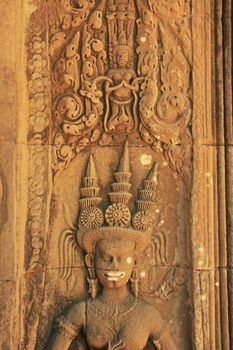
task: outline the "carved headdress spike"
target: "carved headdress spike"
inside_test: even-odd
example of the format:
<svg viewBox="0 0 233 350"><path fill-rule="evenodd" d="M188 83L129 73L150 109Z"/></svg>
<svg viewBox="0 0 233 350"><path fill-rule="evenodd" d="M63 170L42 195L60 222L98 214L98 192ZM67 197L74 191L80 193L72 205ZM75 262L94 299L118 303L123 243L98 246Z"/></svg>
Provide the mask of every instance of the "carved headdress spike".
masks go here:
<svg viewBox="0 0 233 350"><path fill-rule="evenodd" d="M88 229L92 229L100 226L103 222L103 215L102 210L97 206L101 203L102 199L99 195L100 188L98 187L98 183L97 174L94 162L92 155L91 155L88 162L86 172L83 178L83 186L80 190L82 197L79 201L80 205L81 211L79 219L79 227L84 230Z"/></svg>
<svg viewBox="0 0 233 350"><path fill-rule="evenodd" d="M131 175L130 169L129 154L128 141L126 141L124 146L123 150L118 166L117 172L114 173L114 176L117 182L129 182Z"/></svg>
<svg viewBox="0 0 233 350"><path fill-rule="evenodd" d="M121 227L125 227L130 224L131 216L128 206L129 201L132 196L129 192L131 185L129 182L131 175L129 161L128 141L126 141L119 163L117 171L114 175L116 181L110 185L113 191L109 193L110 200L112 204L108 207L105 214L105 218L108 225L113 226L117 225Z"/></svg>
<svg viewBox="0 0 233 350"><path fill-rule="evenodd" d="M80 190L82 197L79 201L81 209L88 207L93 206L99 205L101 201L101 198L99 197L98 196L100 188L98 187L98 183L97 174L93 158L94 157L90 156L87 166L86 172L84 177L83 178L83 186Z"/></svg>
<svg viewBox="0 0 233 350"><path fill-rule="evenodd" d="M153 167L150 172L149 171L148 178L144 181L145 187L145 189L151 190L155 192L158 184L158 163L155 163Z"/></svg>
<svg viewBox="0 0 233 350"><path fill-rule="evenodd" d="M127 43L126 34L124 30L122 30L119 35L118 40L118 45L128 46L127 45Z"/></svg>
<svg viewBox="0 0 233 350"><path fill-rule="evenodd" d="M156 200L156 196L157 192L156 192L158 181L157 182L158 169L158 165L156 162L153 167L149 173L145 181L144 179L143 188L139 190L139 198L136 203L137 211L133 218L132 222L134 229L147 230L151 230L153 223L153 211L155 207Z"/></svg>
<svg viewBox="0 0 233 350"><path fill-rule="evenodd" d="M120 48L126 50L130 51L130 56L128 64L129 68L133 63L132 59L133 55L134 26L135 24L136 14L134 1L130 0L108 0L106 6L107 10L106 15L108 25L109 37L109 51L110 67L117 67L116 58L116 50Z"/></svg>
<svg viewBox="0 0 233 350"><path fill-rule="evenodd" d="M94 162L93 156L91 155L90 154L89 160L88 162L85 176L91 178L97 178L97 174Z"/></svg>
<svg viewBox="0 0 233 350"><path fill-rule="evenodd" d="M157 178L157 172L158 166L156 162L153 167L149 173L147 178L148 179L144 180L144 188L139 190L139 199L137 202L137 209L140 211L151 210L153 209L155 205L156 193L157 183L158 185Z"/></svg>

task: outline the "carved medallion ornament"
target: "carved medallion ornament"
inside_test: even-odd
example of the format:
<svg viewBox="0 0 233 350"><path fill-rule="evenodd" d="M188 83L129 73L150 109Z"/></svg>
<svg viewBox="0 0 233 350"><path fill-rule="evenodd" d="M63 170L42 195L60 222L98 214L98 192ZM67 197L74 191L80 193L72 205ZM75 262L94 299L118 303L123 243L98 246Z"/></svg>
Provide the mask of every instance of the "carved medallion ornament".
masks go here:
<svg viewBox="0 0 233 350"><path fill-rule="evenodd" d="M85 174L82 181L78 228L68 235L66 231L61 233L60 248L65 259L67 265L69 250L74 251L80 246L85 253L85 262L88 274L88 280L90 298L75 304L67 311L58 318L48 349L70 349L71 343L80 349L136 350L151 349L171 350L177 349L172 339L168 326L156 308L142 299L139 295L140 285L140 267L143 254L151 239L156 201L157 177L157 163L152 167L141 187L134 213L129 206L129 201L131 197L130 188L130 180L131 176L127 143L126 142L117 170L114 174L114 181L108 194L110 202L106 209L102 209L100 191L93 157L90 156ZM135 329L140 329L139 333L135 335Z"/></svg>
<svg viewBox="0 0 233 350"><path fill-rule="evenodd" d="M191 142L188 127L191 115L191 98L190 77L191 61L190 6L188 1L97 0L58 0L49 2L49 45L51 70L53 110L52 114L53 124L54 161L53 167L56 172L67 166L72 158L89 144L109 145L113 142L122 142L127 135L139 133L144 141L157 151L164 151L165 156L170 160L173 168L179 172L179 162L185 158L184 145Z"/></svg>

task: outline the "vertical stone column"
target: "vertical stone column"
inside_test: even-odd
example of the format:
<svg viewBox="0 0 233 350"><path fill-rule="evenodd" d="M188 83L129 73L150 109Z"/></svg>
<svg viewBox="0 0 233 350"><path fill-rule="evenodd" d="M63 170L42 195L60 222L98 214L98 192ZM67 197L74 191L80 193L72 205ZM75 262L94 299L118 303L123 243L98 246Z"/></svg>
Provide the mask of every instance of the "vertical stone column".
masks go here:
<svg viewBox="0 0 233 350"><path fill-rule="evenodd" d="M0 311L1 315L0 326L0 349L12 349L13 330L12 317L14 313L15 301L16 277L16 237L15 233L16 227L16 175L17 141L18 110L17 89L17 59L16 44L17 40L16 33L16 21L15 10L17 1L10 2L0 1L1 23L0 22L1 41L0 46L1 50L0 61L0 154L0 291Z"/></svg>
<svg viewBox="0 0 233 350"><path fill-rule="evenodd" d="M223 20L222 24L223 30L223 45L222 49L223 59L223 70L224 86L223 90L224 98L224 120L225 126L224 130L225 138L225 156L226 164L225 168L226 174L226 213L227 225L226 229L227 237L227 251L228 267L227 271L228 279L227 289L229 305L229 319L230 341L230 348L233 348L233 128L232 105L232 93L233 95L232 86L232 34L232 0L223 1Z"/></svg>
<svg viewBox="0 0 233 350"><path fill-rule="evenodd" d="M0 326L0 349L26 349L26 342L31 350L35 347L35 340L33 336L28 341L27 336L32 326L36 339L36 332L35 328L40 314L39 310L40 302L43 297L43 271L41 262L43 258L41 252L44 246L44 237L49 217L47 200L50 196L49 187L49 176L51 147L49 137L49 132L44 132L49 125L49 97L40 105L44 95L40 84L44 83L46 68L41 73L41 68L44 63L45 56L49 57L46 51L46 17L44 17L44 33L39 32L35 17L31 26L30 19L38 4L34 1L14 1L6 2L0 1L1 23L1 33L0 82L0 119L1 123L0 134L0 287L1 291L0 298L1 315ZM32 36L33 40L29 42L26 38L28 31L33 31ZM30 98L32 90L34 94L34 99Z"/></svg>
<svg viewBox="0 0 233 350"><path fill-rule="evenodd" d="M210 2L193 2L194 24L193 28L194 40L194 67L193 71L194 87L194 116L193 120L194 148L193 217L192 243L193 247L193 265L194 277L193 281L194 339L194 349L224 349L228 350L232 348L232 226L232 139L232 90L231 71L232 67L231 58L231 22L230 15L232 8L232 1L214 1ZM200 34L199 39L195 36Z"/></svg>

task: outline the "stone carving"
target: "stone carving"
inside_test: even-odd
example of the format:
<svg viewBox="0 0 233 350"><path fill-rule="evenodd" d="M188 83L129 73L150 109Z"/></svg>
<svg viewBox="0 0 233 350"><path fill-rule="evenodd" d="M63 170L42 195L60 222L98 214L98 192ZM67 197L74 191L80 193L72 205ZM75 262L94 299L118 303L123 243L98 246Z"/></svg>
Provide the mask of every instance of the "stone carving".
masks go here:
<svg viewBox="0 0 233 350"><path fill-rule="evenodd" d="M1 176L0 179L0 209L2 207L2 203L3 191L3 186ZM2 215L0 215L0 227L2 223Z"/></svg>
<svg viewBox="0 0 233 350"><path fill-rule="evenodd" d="M137 104L138 98L137 93L139 89L138 80L139 82L141 78L136 77L136 74L133 68L134 41L135 13L134 3L125 1L124 6L116 1L114 2L108 2L106 15L107 19L109 36L109 64L110 68L107 73L107 76L111 79L105 83L106 108L104 118L104 129L106 132L115 130L130 132L137 129L138 125Z"/></svg>
<svg viewBox="0 0 233 350"><path fill-rule="evenodd" d="M45 227L42 213L46 213L47 205L45 196L48 186L48 150L46 146L49 139L50 103L50 85L48 63L48 57L45 38L46 34L45 28L41 27L40 19L36 18L36 14L34 14L30 28L31 37L28 46L28 53L29 57L27 74L28 78L29 94L29 128L28 141L31 145L29 148L29 170L28 199L29 204L28 221L28 228L30 235L32 249L32 253L30 257L29 265L31 269L41 266L43 258L41 253L43 248ZM46 10L43 5L41 8L41 18L45 18Z"/></svg>
<svg viewBox="0 0 233 350"><path fill-rule="evenodd" d="M2 201L3 190L3 187L1 177L0 180L0 205Z"/></svg>
<svg viewBox="0 0 233 350"><path fill-rule="evenodd" d="M140 190L135 213L131 213L129 206L129 201L131 197L130 188L130 182L131 174L129 164L128 148L126 143L117 170L114 174L115 181L111 185L111 191L109 197L111 203L104 212L101 207L101 199L94 159L90 156L81 187L80 212L78 220L78 230L64 231L61 236L60 247L64 259L69 259L68 250L76 250L79 245L85 251L85 262L88 273L88 280L90 298L74 305L57 320L56 328L49 345L49 349L69 349L71 344L83 349L95 348L112 350L117 349L144 349L148 348L159 349L176 349L175 345L165 322L155 307L144 301L139 295L139 270L143 252L150 242L153 223L153 216L156 200L157 176L157 164L151 169ZM140 333L136 334L135 330L140 328Z"/></svg>
<svg viewBox="0 0 233 350"><path fill-rule="evenodd" d="M155 298L164 299L168 299L171 294L175 291L183 286L186 280L184 271L177 268L173 268L169 270L169 271L159 286L159 287L153 290L143 292L142 294L146 296L157 297Z"/></svg>
<svg viewBox="0 0 233 350"><path fill-rule="evenodd" d="M132 59L130 53L124 59L127 65L111 67L110 34L107 17L108 1L100 5L99 1L48 0L42 5L47 11L38 11L33 19L35 30L31 31L28 47L28 83L30 116L29 143L33 145L29 152L28 233L25 243L25 263L22 269L43 268L29 274L29 283L19 282L23 301L19 309L25 320L20 319L20 333L23 339L20 348L34 348L38 337L45 338L41 328L50 330L47 322L56 308L51 305L48 313L41 309L42 304L49 304L44 286L51 289L49 278L41 278L40 271L45 271L43 258L46 245L46 219L49 207L47 202L49 153L44 145L48 144L54 147L54 171L62 170L78 152L91 143L103 145L121 143L128 133L131 141L143 145L142 139L157 152L163 152L172 169L179 173L189 172L189 155L186 146L191 144L190 128L192 97L189 77L192 64L191 40L189 19L192 19L194 50L194 68L193 72L195 111L194 135L196 144L212 144L215 139L212 114L209 107L212 97L209 79L214 69L210 61L213 45L209 41L209 33L213 32L212 9L208 2L192 2L192 14L190 8L191 1L181 0L174 1L152 0L134 1L134 15ZM191 247L190 261L192 282L188 297L192 306L193 346L199 349L208 349L210 342L213 346L229 346L227 305L225 296L227 276L211 267L226 266L224 221L217 214L215 193L220 194L219 207L224 208L224 192L221 198L221 187L225 189L225 177L221 173L226 167L219 166L220 187L216 188L216 182L208 181L208 189L202 174L215 174L221 155L212 151L213 147L205 147L209 151L196 148L193 160L195 166L192 206L192 235L185 236ZM113 203L106 217L109 225L116 223L124 227L129 220L134 229L143 230L150 226L150 220L144 220L145 214L139 212L132 220L124 203ZM170 292L182 284L182 276L177 275L178 269L169 272L157 290L151 289L151 295L161 298L168 298ZM98 205L94 208L84 208L80 227L103 226L103 213ZM65 232L60 243L64 244L61 259L73 260L73 252L81 248L73 237L74 227ZM130 101L118 110L112 92L107 93L108 88L115 88L118 96L122 85L124 92L128 93ZM159 264L166 264L166 254L163 254L166 236L158 231L158 240L150 248L155 250L160 246ZM100 295L99 284L95 283L95 278L89 270L90 293ZM181 299L179 308L173 312L182 329L181 313L177 315L187 300ZM52 139L49 138L50 94L52 99ZM185 334L191 333L189 325L186 330L177 333L177 344ZM183 248L179 232L177 236L177 257ZM128 41L127 34L117 38L119 46ZM222 233L216 243L216 228L223 225ZM108 345L114 348L123 346L121 339L117 339L116 345ZM124 82L128 69L133 78ZM90 306L90 315L99 315L97 311ZM131 89L136 78L139 82L135 91ZM120 74L119 83L110 73ZM36 17L40 18L41 33L38 29ZM208 214L209 220L199 220L204 214ZM126 299L121 310L128 310ZM191 348L191 344L183 344L182 349ZM175 188L180 192L179 183L175 180ZM48 49L50 53L50 65L47 59ZM219 53L218 36L215 43ZM222 95L218 94L220 109ZM169 303L161 303L165 309ZM117 109L116 119L112 112ZM67 183L66 174L62 183ZM69 274L63 277L70 281ZM49 67L52 83L50 87ZM221 37L221 29L216 31ZM79 339L80 347L85 347ZM55 298L58 304L61 299ZM219 319L223 322L220 328ZM65 324L62 320L60 328Z"/></svg>
<svg viewBox="0 0 233 350"><path fill-rule="evenodd" d="M163 1L153 2L134 1L102 0L97 2L84 0L80 1L59 1L56 5L50 0L50 50L52 81L54 160L53 167L56 172L67 166L72 158L90 143L109 145L117 134L121 143L127 134L139 133L143 141L159 152L163 152L175 171L188 173L186 162L190 160L185 145L190 144L191 138L188 125L191 117L191 97L190 80L191 58L191 40L189 19L190 15L190 4L186 1L175 1L164 6Z"/></svg>
<svg viewBox="0 0 233 350"><path fill-rule="evenodd" d="M50 163L49 161L51 152L50 139L51 104L50 97L51 92L48 48L46 44L46 28L47 6L43 3L37 5L39 9L32 14L28 28L28 38L27 43L28 57L27 73L28 85L28 112L29 116L28 125L28 143L27 147L28 167L27 173L28 177L28 202L27 223L25 239L25 246L27 246L25 253L24 268L26 272L31 272L31 278L25 282L26 294L21 296L20 322L28 325L23 327L22 336L18 345L21 348L35 348L34 340L31 334L36 331L38 319L39 311L41 307L41 291L44 287L43 271L42 267L44 263L45 251L45 244L48 227L50 193L49 189L50 173Z"/></svg>

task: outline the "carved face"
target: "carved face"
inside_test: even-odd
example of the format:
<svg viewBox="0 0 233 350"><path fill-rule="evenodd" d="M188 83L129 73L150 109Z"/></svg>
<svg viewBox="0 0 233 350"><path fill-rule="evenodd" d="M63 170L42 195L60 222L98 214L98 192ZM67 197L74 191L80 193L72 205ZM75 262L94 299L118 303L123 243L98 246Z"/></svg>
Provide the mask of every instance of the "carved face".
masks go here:
<svg viewBox="0 0 233 350"><path fill-rule="evenodd" d="M96 271L96 275L99 281L104 287L111 288L117 288L121 287L127 283L130 278L134 264L134 258L135 242L128 240L124 240L117 238L107 238L109 239L99 240L96 245L95 263Z"/></svg>
<svg viewBox="0 0 233 350"><path fill-rule="evenodd" d="M125 67L127 64L129 60L129 54L128 47L123 48L123 47L116 49L116 61L118 66L121 67Z"/></svg>

